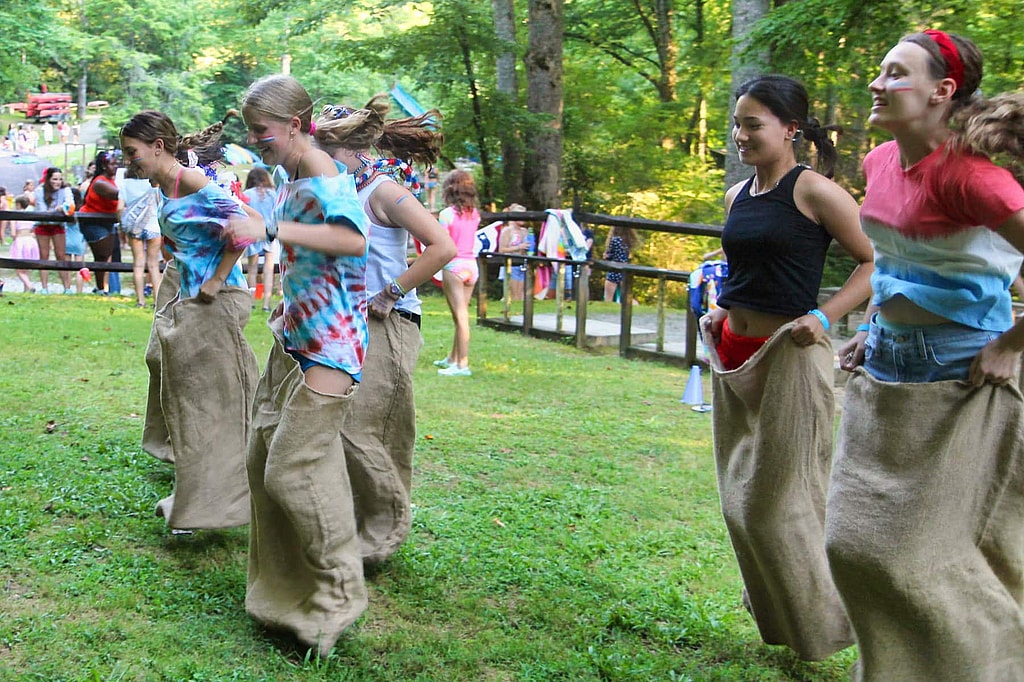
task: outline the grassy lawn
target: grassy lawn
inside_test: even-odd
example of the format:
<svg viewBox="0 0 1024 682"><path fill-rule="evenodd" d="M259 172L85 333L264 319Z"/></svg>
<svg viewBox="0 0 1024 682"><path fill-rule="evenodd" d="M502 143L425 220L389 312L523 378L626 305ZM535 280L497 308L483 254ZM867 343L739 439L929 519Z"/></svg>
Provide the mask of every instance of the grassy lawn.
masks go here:
<svg viewBox="0 0 1024 682"><path fill-rule="evenodd" d="M851 650L820 664L801 663L784 649L763 646L740 600L741 583L718 506L711 449L710 417L679 404L687 376L676 368L578 352L567 346L474 327L471 353L473 378L438 377L430 361L444 356L451 339L451 324L441 297L428 297L424 313L424 345L417 371L418 435L412 536L396 556L368 576L371 606L326 660L308 660L255 625L244 612L247 529L172 537L152 510L173 484L172 468L142 453L139 444L148 378L143 359L152 313L135 309L129 299L8 294L0 299L0 397L0 680L447 680L843 680L855 654ZM246 331L261 363L269 347L264 314L256 312Z"/></svg>

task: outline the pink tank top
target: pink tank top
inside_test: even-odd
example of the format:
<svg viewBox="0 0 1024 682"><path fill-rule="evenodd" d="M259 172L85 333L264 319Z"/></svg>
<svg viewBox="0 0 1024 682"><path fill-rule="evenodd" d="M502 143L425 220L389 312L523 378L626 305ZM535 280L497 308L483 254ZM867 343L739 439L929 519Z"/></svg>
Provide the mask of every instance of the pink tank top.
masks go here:
<svg viewBox="0 0 1024 682"><path fill-rule="evenodd" d="M457 214L453 207L446 207L439 215L439 222L447 229L457 248L456 258L475 258L475 236L481 220L479 212L475 209L468 213Z"/></svg>

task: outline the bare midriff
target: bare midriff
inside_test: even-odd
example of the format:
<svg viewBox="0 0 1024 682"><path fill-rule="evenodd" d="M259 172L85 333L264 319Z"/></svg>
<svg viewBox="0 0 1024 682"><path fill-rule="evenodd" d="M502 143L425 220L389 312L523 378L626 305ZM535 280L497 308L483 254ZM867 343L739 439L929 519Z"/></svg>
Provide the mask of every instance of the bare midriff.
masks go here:
<svg viewBox="0 0 1024 682"><path fill-rule="evenodd" d="M912 326L928 326L949 323L951 320L921 308L902 295L897 295L883 303L879 309L879 313L884 319L897 324Z"/></svg>
<svg viewBox="0 0 1024 682"><path fill-rule="evenodd" d="M756 311L733 306L728 311L728 322L730 330L734 335L759 338L771 336L779 327L792 321L793 317Z"/></svg>

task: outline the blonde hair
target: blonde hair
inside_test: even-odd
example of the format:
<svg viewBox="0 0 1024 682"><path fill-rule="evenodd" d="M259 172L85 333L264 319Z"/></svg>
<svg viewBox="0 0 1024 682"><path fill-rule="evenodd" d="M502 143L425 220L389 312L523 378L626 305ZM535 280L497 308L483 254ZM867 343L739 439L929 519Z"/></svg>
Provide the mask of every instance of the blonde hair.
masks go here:
<svg viewBox="0 0 1024 682"><path fill-rule="evenodd" d="M949 146L952 151L971 152L987 156L1013 173L1018 182L1024 185L1024 93L1005 93L986 100L979 98L973 99L957 111L952 118L953 135Z"/></svg>
<svg viewBox="0 0 1024 682"><path fill-rule="evenodd" d="M271 119L286 122L296 117L300 120L300 132L311 133L313 101L307 91L293 76L274 74L260 79L250 85L243 95L241 102L242 112L250 111L261 114Z"/></svg>

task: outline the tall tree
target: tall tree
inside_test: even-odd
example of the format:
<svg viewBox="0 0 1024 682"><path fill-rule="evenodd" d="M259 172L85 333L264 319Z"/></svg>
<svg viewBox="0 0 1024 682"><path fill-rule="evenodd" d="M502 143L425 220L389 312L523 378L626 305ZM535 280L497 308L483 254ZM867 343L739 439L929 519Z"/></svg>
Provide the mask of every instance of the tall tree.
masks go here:
<svg viewBox="0 0 1024 682"><path fill-rule="evenodd" d="M506 100L505 104L515 106L518 102L518 83L516 65L517 45L516 41L514 0L492 0L495 31L498 41L498 51L496 63L496 89L498 94ZM521 141L517 125L502 127L499 131L506 204L514 202L522 203L525 199L522 180L522 164Z"/></svg>
<svg viewBox="0 0 1024 682"><path fill-rule="evenodd" d="M735 102L735 92L739 85L747 80L765 72L768 62L769 52L767 46L761 46L751 43L750 36L757 22L767 16L769 9L769 0L733 0L732 6L733 28L733 54L731 62L731 84L727 122L731 131L732 112ZM730 133L727 137L727 148L725 186L730 187L744 177L749 172L739 160L735 144Z"/></svg>
<svg viewBox="0 0 1024 682"><path fill-rule="evenodd" d="M529 0L529 42L525 61L528 88L527 107L530 113L544 115L546 120L529 130L526 144L527 158L524 174L524 187L530 208L540 209L560 206L560 183L562 148L563 69L562 60L563 0Z"/></svg>

